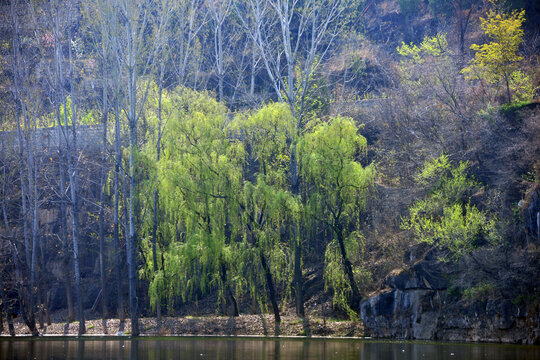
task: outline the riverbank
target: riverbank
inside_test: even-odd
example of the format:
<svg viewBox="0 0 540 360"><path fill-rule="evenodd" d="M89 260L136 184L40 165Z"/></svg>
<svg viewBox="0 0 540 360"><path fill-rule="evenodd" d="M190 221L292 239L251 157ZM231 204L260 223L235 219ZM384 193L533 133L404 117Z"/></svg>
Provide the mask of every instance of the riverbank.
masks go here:
<svg viewBox="0 0 540 360"><path fill-rule="evenodd" d="M332 337L360 337L364 335L364 329L361 322L316 318L310 318L304 321L295 316L283 316L280 326L276 328L272 315L241 315L237 317L214 316L186 317L163 317L160 327L156 318L139 318L139 326L141 335L203 335L226 336L304 336L308 335ZM131 322L127 318L122 325L119 319L90 319L85 322L88 335L131 335ZM40 335L77 335L79 326L78 320L70 323L52 321L51 325L39 329ZM25 324L19 321L14 321L16 335L29 335L30 332ZM4 330L0 335L9 336L7 323L4 321Z"/></svg>

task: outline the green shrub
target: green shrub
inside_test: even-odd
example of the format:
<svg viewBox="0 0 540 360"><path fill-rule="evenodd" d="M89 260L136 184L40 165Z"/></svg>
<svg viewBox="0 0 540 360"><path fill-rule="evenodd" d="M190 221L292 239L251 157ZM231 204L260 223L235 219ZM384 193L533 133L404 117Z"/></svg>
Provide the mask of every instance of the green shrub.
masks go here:
<svg viewBox="0 0 540 360"><path fill-rule="evenodd" d="M495 291L495 286L491 283L483 282L478 285L464 290L463 293L463 298L469 300L485 300L491 296Z"/></svg>
<svg viewBox="0 0 540 360"><path fill-rule="evenodd" d="M487 211L480 210L474 205L470 203L470 194L479 187L478 183L465 173L468 167L468 162L461 162L455 168L444 154L438 158L428 161L416 177L417 182L428 190L428 194L424 199L416 201L409 209L409 217L402 222L402 228L411 231L417 242L429 244L447 252L448 256L440 260L456 260L480 246L487 244L494 244L500 242L500 237L497 227L497 219L495 215Z"/></svg>

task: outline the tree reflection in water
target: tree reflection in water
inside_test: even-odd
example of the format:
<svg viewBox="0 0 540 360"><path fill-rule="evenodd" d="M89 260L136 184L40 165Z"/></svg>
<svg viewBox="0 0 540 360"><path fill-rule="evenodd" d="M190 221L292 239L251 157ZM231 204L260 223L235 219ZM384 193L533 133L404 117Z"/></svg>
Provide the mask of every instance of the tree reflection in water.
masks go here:
<svg viewBox="0 0 540 360"><path fill-rule="evenodd" d="M488 359L495 360L518 359L540 359L540 347L530 346L483 344L422 343L390 341L370 341L346 339L339 340L321 339L259 339L237 338L169 337L157 338L144 337L135 339L120 339L108 338L104 339L88 338L82 339L24 338L0 340L0 359L103 359L128 359L132 360L145 359L261 359L265 360L278 359L282 360L289 359L408 359Z"/></svg>

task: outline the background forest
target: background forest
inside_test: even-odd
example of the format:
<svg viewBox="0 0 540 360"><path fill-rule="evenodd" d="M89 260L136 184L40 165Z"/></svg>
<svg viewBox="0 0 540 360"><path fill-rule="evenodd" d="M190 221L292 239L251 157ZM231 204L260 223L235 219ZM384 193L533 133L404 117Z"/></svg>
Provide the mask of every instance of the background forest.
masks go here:
<svg viewBox="0 0 540 360"><path fill-rule="evenodd" d="M91 0L13 0L0 3L0 147L2 220L0 227L0 293L4 315L19 314L32 334L38 334L53 312L65 311L67 321L79 320L79 334L86 332L84 317L131 318L133 336L139 334L137 317L203 314L272 313L277 324L284 313L319 316L327 306L335 317L359 319L361 301L387 287L386 277L406 270L422 259L433 258L443 267L453 301L498 298L539 307L540 203L540 124L539 91L540 5L537 1L437 0Z"/></svg>

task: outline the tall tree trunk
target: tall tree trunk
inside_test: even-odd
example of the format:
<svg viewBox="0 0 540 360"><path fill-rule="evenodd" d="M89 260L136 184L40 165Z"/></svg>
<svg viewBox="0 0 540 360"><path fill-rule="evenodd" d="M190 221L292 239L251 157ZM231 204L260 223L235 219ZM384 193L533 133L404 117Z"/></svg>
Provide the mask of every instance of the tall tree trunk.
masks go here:
<svg viewBox="0 0 540 360"><path fill-rule="evenodd" d="M303 318L305 315L303 297L302 259L302 240L298 230L300 225L299 220L295 220L295 224L293 224L294 257L294 280L295 294L296 302L295 300L296 314ZM297 148L295 140L293 138L293 143L291 151L291 185L292 193L298 198L300 194L300 184L297 155Z"/></svg>
<svg viewBox="0 0 540 360"><path fill-rule="evenodd" d="M43 329L43 322L46 321L48 326L52 325L51 324L50 316L48 310L48 303L47 299L49 292L45 291L47 280L45 268L45 253L44 248L43 233L40 231L38 234L39 239L40 253L39 266L40 272L40 276L38 280L38 294L39 292L38 298L40 299L41 313L40 324ZM38 227L41 229L41 225L39 223Z"/></svg>
<svg viewBox="0 0 540 360"><path fill-rule="evenodd" d="M27 184L25 180L25 170L24 149L25 145L20 120L21 112L24 108L24 103L20 96L22 90L20 85L19 72L22 67L20 56L20 50L19 37L20 35L18 18L15 7L15 1L10 1L10 13L14 27L14 35L12 39L12 45L14 61L13 75L14 83L14 99L16 104L15 108L17 125L17 131L19 146L19 171L21 186L22 214L22 221L24 237L26 266L30 269L31 263L31 255L30 242L28 228L29 224L28 217L28 206L27 202L30 189L27 189ZM31 305L30 312L30 328L35 330L35 325L33 313L33 308ZM28 292L30 296L30 304L33 305L33 287L29 287ZM23 298L22 289L19 293L22 301ZM22 287L22 276L18 284ZM28 168L28 176L30 176L30 172ZM30 286L27 282L26 286Z"/></svg>
<svg viewBox="0 0 540 360"><path fill-rule="evenodd" d="M119 227L119 198L120 194L119 183L121 156L122 156L121 149L120 124L120 113L118 103L118 97L115 101L115 162L114 185L114 233L113 237L114 255L114 262L117 287L117 306L118 316L122 325L124 321L124 315L122 281L120 261L120 250Z"/></svg>
<svg viewBox="0 0 540 360"><path fill-rule="evenodd" d="M218 3L219 10L214 10L220 12L215 15L216 19L215 40L216 66L218 78L218 89L219 101L223 101L223 83L224 79L223 48L222 23L224 22L221 5L223 4Z"/></svg>
<svg viewBox="0 0 540 360"><path fill-rule="evenodd" d="M128 88L130 105L129 116L129 182L129 234L126 251L127 251L128 276L129 280L129 299L132 333L133 336L138 336L139 332L137 308L136 257L135 247L137 243L135 227L135 189L136 185L135 172L135 154L137 147L137 132L136 109L136 104L135 69L132 68L129 75Z"/></svg>
<svg viewBox="0 0 540 360"><path fill-rule="evenodd" d="M30 240L29 242L28 223L27 194L28 192L25 178L25 170L24 151L24 147L22 131L20 121L20 114L17 106L16 112L17 124L17 128L19 147L19 173L21 185L22 214L22 221L24 237L25 253L25 259L28 267L31 263Z"/></svg>
<svg viewBox="0 0 540 360"><path fill-rule="evenodd" d="M59 205L60 229L60 234L62 243L63 261L63 278L66 290L66 296L68 315L67 320L68 324L74 320L74 315L72 293L72 289L70 263L70 255L68 239L67 226L66 196L65 195L66 185L64 161L67 161L64 151L67 145L63 146L62 143L62 139L67 142L66 135L63 129L61 121L60 108L58 104L56 109L58 126L57 125L59 144Z"/></svg>
<svg viewBox="0 0 540 360"><path fill-rule="evenodd" d="M154 204L153 215L152 243L153 268L155 275L159 271L157 261L157 249L156 242L157 232L158 202L158 192L157 188L154 192L154 196L153 200ZM156 287L156 314L158 323L161 325L161 300L160 296L159 287ZM159 160L159 151L158 153L158 162Z"/></svg>
<svg viewBox="0 0 540 360"><path fill-rule="evenodd" d="M76 102L74 88L74 75L72 53L72 47L69 45L70 82L71 94L71 118L72 142L73 146L70 150L69 141L67 154L69 179L70 181L70 188L72 211L72 232L73 248L75 279L75 283L79 324L78 334L81 335L86 332L84 314L82 300L79 255L79 212L78 189L78 171L77 154L78 150L77 143L77 131ZM64 99L64 113L67 114L66 102ZM71 32L68 38L71 39ZM65 124L68 123L66 118Z"/></svg>
<svg viewBox="0 0 540 360"><path fill-rule="evenodd" d="M158 271L157 256L157 248L156 244L157 238L159 194L157 189L154 190L153 207L153 218L152 241L153 271L156 275ZM156 144L157 163L160 161L161 143L162 119L162 96L164 72L164 62L160 61L160 74L158 98L158 134ZM156 287L156 315L159 326L161 326L161 301L159 287Z"/></svg>
<svg viewBox="0 0 540 360"><path fill-rule="evenodd" d="M64 82L62 47L60 41L60 22L57 3L55 3L56 8L54 19L55 57L58 85L58 98L56 106L57 119L59 172L59 199L60 233L62 243L63 261L63 278L66 291L67 311L68 311L67 322L69 325L74 319L74 311L73 307L69 244L68 239L68 225L66 205L67 201L66 190L66 181L65 164L68 160L67 156L68 136L64 127L67 127L67 111L63 86ZM60 108L62 102L64 106L64 118L65 122L62 126L62 122Z"/></svg>
<svg viewBox="0 0 540 360"><path fill-rule="evenodd" d="M3 279L0 275L0 299L3 303L6 314L6 318L8 325L9 332L11 336L15 336L15 333L12 318L13 311L7 298L4 289ZM3 171L2 192L2 209L4 224L4 226L7 232L7 236L11 239L11 232L7 213L6 198L6 185L7 181L6 176L6 170L7 166L5 166L6 158L1 159L4 161ZM6 154L4 146L4 142L2 140L2 155Z"/></svg>
<svg viewBox="0 0 540 360"><path fill-rule="evenodd" d="M36 171L34 161L34 156L33 143L35 143L35 139L29 140L30 133L25 137L26 145L27 164L28 170L27 177L30 202L33 203L30 219L32 226L31 230L32 236L32 248L30 270L30 321L34 322L35 320L37 293L38 284L36 284L37 260L38 255L37 250L38 241L37 238L37 226L38 206L36 176ZM22 111L25 128L33 134L27 112L24 102L22 105ZM43 327L42 321L40 323L41 327Z"/></svg>
<svg viewBox="0 0 540 360"><path fill-rule="evenodd" d="M36 141L35 136L36 126L31 124L25 106L23 106L23 116L25 123L25 127L31 131L27 138L28 178L29 189L31 189L33 207L31 215L32 227L32 247L31 280L31 308L37 310L32 310L31 318L36 311L38 314L39 325L42 330L44 328L43 305L41 302L41 294L42 292L41 283L38 272L38 260L39 254L38 250L42 250L41 239L38 228L39 222L39 197L37 189L38 178L37 177L37 164L35 147Z"/></svg>
<svg viewBox="0 0 540 360"><path fill-rule="evenodd" d="M28 228L28 219L27 196L28 191L27 188L27 184L25 180L25 173L24 169L25 165L24 158L24 149L22 131L20 121L20 114L17 107L16 113L17 121L17 126L19 146L19 171L21 186L22 210L22 224L24 236L25 257L27 268L30 268L31 260L31 252ZM26 285L28 288L28 293L30 297L30 310L29 327L34 335L38 335L37 329L34 334L35 326L35 322L33 314L33 304L32 299L33 289L27 281ZM18 290L20 301L24 299L22 288L23 284L22 273L19 273L18 282ZM21 304L21 311L25 313L23 302Z"/></svg>
<svg viewBox="0 0 540 360"><path fill-rule="evenodd" d="M108 117L107 88L105 78L105 72L104 70L103 89L102 120L103 128L101 156L101 166L100 187L99 202L100 206L99 211L99 260L102 295L101 300L102 308L102 319L106 319L108 316L107 306L108 302L108 294L106 281L105 264L105 247L104 224L104 199L105 195L104 192L107 170L107 162L106 158L107 146L107 123Z"/></svg>

